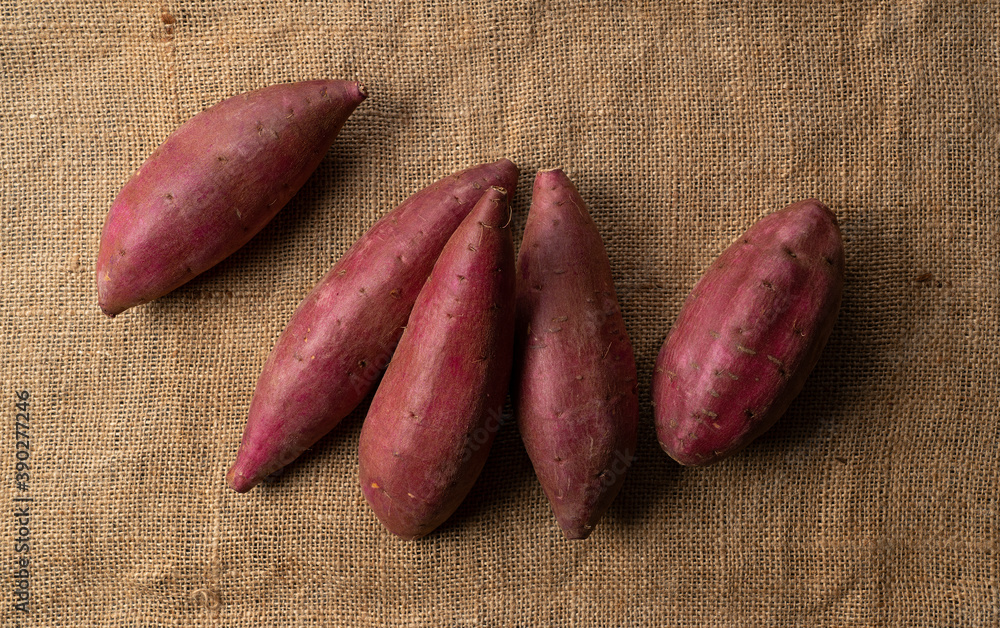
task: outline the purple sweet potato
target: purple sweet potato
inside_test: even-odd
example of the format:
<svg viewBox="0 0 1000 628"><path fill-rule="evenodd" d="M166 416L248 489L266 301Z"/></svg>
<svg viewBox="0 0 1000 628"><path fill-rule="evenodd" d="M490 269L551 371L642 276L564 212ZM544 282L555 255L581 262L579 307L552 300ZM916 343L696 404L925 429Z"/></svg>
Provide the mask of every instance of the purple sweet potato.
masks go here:
<svg viewBox="0 0 1000 628"><path fill-rule="evenodd" d="M674 459L684 465L707 465L735 454L777 421L804 385L830 335L839 310L843 290L845 261L840 231L834 214L816 199L806 199L762 218L716 259L688 296L659 354L654 372L652 393L658 437L661 447Z"/></svg>
<svg viewBox="0 0 1000 628"><path fill-rule="evenodd" d="M634 356L617 299L610 264L599 233L575 187L561 170L539 171L535 181L531 205L518 258L517 324L514 403L519 429L530 458L563 533L570 539L587 538L618 492L634 454L638 422L637 377Z"/></svg>
<svg viewBox="0 0 1000 628"><path fill-rule="evenodd" d="M500 423L512 362L515 307L515 269L506 192L495 187L487 191L444 248L424 288L420 291L397 349L372 402L361 433L359 448L359 476L363 494L388 531L407 540L427 535L451 515L470 490L481 471Z"/></svg>
<svg viewBox="0 0 1000 628"><path fill-rule="evenodd" d="M98 299L101 309L111 318L127 309L163 296L229 256L259 232L302 186L324 157L349 115L367 97L363 86L347 81L323 80L277 85L229 98L192 117L165 140L124 185L109 211L102 234L96 268Z"/></svg>
<svg viewBox="0 0 1000 628"><path fill-rule="evenodd" d="M272 473L288 464L333 428L364 399L388 364L414 303L446 242L487 190L494 185L514 190L519 172L512 162L503 159L455 173L415 194L377 222L327 274L299 306L279 338L258 379L240 449L226 479L235 491L245 492Z"/></svg>

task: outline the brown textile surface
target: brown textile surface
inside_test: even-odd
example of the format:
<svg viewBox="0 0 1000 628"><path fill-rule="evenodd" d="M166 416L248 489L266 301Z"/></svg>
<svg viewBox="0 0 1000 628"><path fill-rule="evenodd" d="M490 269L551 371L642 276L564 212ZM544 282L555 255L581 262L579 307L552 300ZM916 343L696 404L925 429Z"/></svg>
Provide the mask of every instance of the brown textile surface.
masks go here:
<svg viewBox="0 0 1000 628"><path fill-rule="evenodd" d="M698 2L558 3L541 0L453 3L233 1L93 2L0 0L0 200L0 314L6 355L0 368L5 425L0 454L7 513L29 504L26 526L8 514L0 530L3 625L46 626L660 626L996 626L1000 620L997 441L1000 416L1000 209L999 5L994 2ZM618 498L589 541L563 540L512 424L502 429L480 481L450 522L422 542L401 542L383 531L357 486L357 442L364 406L276 480L241 496L224 486L259 370L293 309L333 262L381 215L423 186L464 166L508 156L523 172L514 200L516 235L522 230L536 170L561 165L577 184L604 236L639 364L641 412L639 454ZM828 203L842 222L849 265L840 322L803 392L776 426L741 454L715 467L682 469L658 449L653 429L648 390L656 353L688 290L714 257L759 216L812 195ZM311 180L267 228L235 255L172 294L108 321L97 308L93 269L105 211L128 176L179 123L222 98L265 85L314 78L361 79L370 91ZM16 394L29 391L29 478L17 486ZM19 558L29 557L29 614L13 610ZM15 552L23 527L31 550Z"/></svg>

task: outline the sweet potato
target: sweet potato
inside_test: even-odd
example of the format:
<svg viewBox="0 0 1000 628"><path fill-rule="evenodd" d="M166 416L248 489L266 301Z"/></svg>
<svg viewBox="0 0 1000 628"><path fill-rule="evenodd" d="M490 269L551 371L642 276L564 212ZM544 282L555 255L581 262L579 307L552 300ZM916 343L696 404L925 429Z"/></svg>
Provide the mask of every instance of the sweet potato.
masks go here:
<svg viewBox="0 0 1000 628"><path fill-rule="evenodd" d="M512 162L504 159L456 173L416 193L378 221L327 274L299 306L276 343L258 379L240 449L226 479L235 491L246 492L268 475L287 465L334 427L363 400L375 384L392 355L415 300L449 238L490 186L497 185L513 190L519 173Z"/></svg>
<svg viewBox="0 0 1000 628"><path fill-rule="evenodd" d="M636 364L615 291L610 264L599 233L574 185L560 169L538 172L518 260L517 321L514 406L520 433L537 475L566 538L585 539L619 491L635 450L638 418Z"/></svg>
<svg viewBox="0 0 1000 628"><path fill-rule="evenodd" d="M427 535L451 515L470 490L482 469L501 419L501 413L507 391L513 351L515 271L506 192L494 187L486 192L445 246L424 288L420 291L399 344L374 397L362 429L359 446L359 478L365 498L387 529L405 540Z"/></svg>
<svg viewBox="0 0 1000 628"><path fill-rule="evenodd" d="M845 258L839 227L834 214L816 199L808 199L762 218L716 259L688 296L659 354L654 373L652 395L655 408L655 421L660 445L674 459L684 465L708 465L734 454L776 423L805 383L830 335L839 310L843 290Z"/></svg>
<svg viewBox="0 0 1000 628"><path fill-rule="evenodd" d="M353 82L326 80L277 85L229 98L192 117L165 140L121 189L109 212L102 233L96 268L98 299L101 309L111 318L129 308L163 296L221 261L246 243L269 222L305 182L327 152L349 115L367 96L363 86Z"/></svg>

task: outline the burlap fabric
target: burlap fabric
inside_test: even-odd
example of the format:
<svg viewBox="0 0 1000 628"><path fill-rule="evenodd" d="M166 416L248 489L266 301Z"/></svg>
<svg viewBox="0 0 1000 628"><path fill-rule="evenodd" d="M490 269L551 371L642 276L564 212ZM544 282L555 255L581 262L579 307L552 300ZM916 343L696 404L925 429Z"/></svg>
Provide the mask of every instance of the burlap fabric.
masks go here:
<svg viewBox="0 0 1000 628"><path fill-rule="evenodd" d="M39 626L884 626L995 626L1000 621L998 464L1000 275L998 9L997 2L723 2L580 4L509 0L465 3L187 2L0 2L0 122L4 435L0 447L4 510L0 558L4 625ZM357 446L363 407L277 480L240 496L224 486L259 370L293 309L327 269L381 215L417 189L455 170L505 155L523 170L514 205L520 234L536 170L561 165L577 184L605 238L639 365L642 414L638 456L618 500L589 541L563 540L512 424L502 429L481 480L453 519L425 541L401 542L382 530L357 488ZM774 429L732 460L706 469L681 468L655 445L648 387L657 350L695 279L727 244L763 214L812 195L829 203L841 220L847 247L847 286L840 321L805 390ZM306 187L255 240L221 265L163 299L108 321L97 309L93 270L103 217L122 183L177 124L226 96L274 83L324 77L363 80L370 92ZM14 610L22 558L28 558L29 613ZM16 435L19 391L28 391L29 426ZM15 469L26 438L29 469Z"/></svg>

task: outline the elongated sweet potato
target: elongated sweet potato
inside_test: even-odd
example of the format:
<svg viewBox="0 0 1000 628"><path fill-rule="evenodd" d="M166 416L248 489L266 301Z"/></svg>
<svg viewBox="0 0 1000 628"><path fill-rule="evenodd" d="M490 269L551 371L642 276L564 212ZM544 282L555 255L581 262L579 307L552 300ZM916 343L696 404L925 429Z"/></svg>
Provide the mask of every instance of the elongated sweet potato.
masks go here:
<svg viewBox="0 0 1000 628"><path fill-rule="evenodd" d="M396 352L375 395L361 433L359 448L359 477L366 500L389 531L407 540L425 536L450 516L470 490L481 471L501 420L513 353L515 270L506 193L497 187L487 191L444 248L424 288L420 292Z"/></svg>
<svg viewBox="0 0 1000 628"><path fill-rule="evenodd" d="M635 450L638 418L637 379L634 356L616 296L610 264L599 233L574 185L561 170L548 170L536 175L531 205L518 258L517 323L514 402L519 429L531 461L566 538L585 539L619 491Z"/></svg>
<svg viewBox="0 0 1000 628"><path fill-rule="evenodd" d="M134 174L118 194L105 220L97 261L96 274L99 306L112 317L127 309L163 296L232 254L261 230L300 188L324 157L349 115L367 96L362 85L345 81L323 80L277 85L229 98L191 118L166 139Z"/></svg>
<svg viewBox="0 0 1000 628"><path fill-rule="evenodd" d="M831 333L840 306L844 280L844 252L836 216L816 199L801 201L761 219L716 259L688 296L657 358L652 390L658 439L665 452L684 465L708 465L738 452L775 423L804 385Z"/></svg>
<svg viewBox="0 0 1000 628"><path fill-rule="evenodd" d="M497 184L513 191L519 173L512 162L503 159L456 173L416 193L378 221L327 274L299 306L279 338L258 379L240 449L226 479L235 491L246 492L268 475L287 465L334 427L364 399L388 364L414 303L446 242L488 188Z"/></svg>

